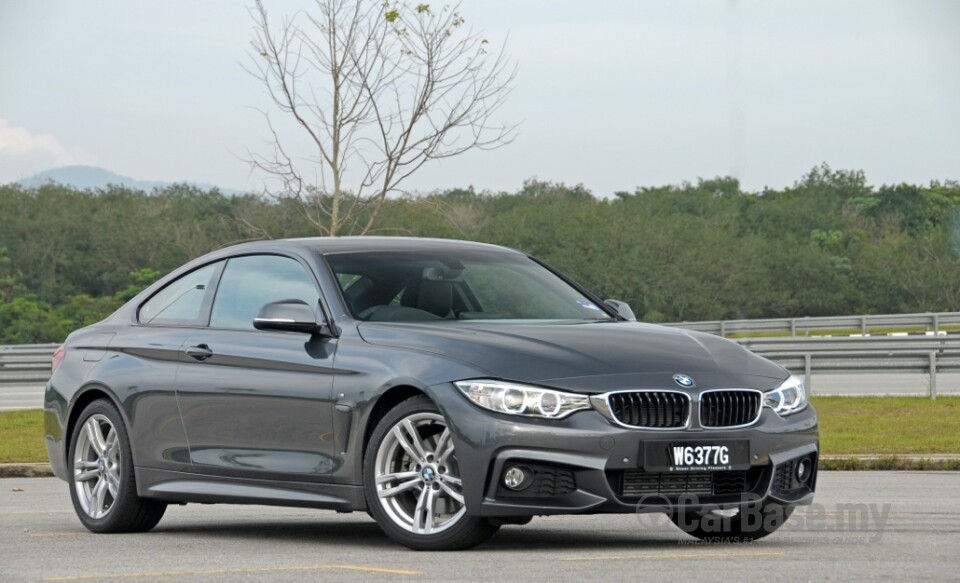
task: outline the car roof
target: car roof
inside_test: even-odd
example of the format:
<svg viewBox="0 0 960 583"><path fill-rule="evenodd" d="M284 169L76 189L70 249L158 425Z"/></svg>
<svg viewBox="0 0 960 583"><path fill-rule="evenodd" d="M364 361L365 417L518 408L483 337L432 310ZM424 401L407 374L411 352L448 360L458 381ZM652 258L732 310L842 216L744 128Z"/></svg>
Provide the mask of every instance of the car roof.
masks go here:
<svg viewBox="0 0 960 583"><path fill-rule="evenodd" d="M231 246L221 250L226 256L242 252L253 252L281 247L296 247L326 254L354 252L389 251L416 251L425 250L436 251L481 250L520 254L516 250L501 246L470 241L434 238L373 236L350 236L346 237L312 237L249 242Z"/></svg>

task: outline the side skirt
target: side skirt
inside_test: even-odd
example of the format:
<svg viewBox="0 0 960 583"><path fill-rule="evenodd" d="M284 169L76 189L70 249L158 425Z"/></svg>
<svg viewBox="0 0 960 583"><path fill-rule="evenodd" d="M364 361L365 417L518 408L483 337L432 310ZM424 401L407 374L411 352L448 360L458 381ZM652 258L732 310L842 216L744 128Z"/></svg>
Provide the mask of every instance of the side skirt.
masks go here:
<svg viewBox="0 0 960 583"><path fill-rule="evenodd" d="M171 502L256 504L340 510L340 511L367 510L362 487L338 484L322 484L307 482L264 480L233 478L140 467L135 468L138 496Z"/></svg>

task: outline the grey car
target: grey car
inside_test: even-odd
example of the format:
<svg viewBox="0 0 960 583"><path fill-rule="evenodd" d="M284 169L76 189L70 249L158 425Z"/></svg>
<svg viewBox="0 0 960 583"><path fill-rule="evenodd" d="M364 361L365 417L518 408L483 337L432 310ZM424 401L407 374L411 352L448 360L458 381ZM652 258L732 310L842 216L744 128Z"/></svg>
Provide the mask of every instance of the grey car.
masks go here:
<svg viewBox="0 0 960 583"><path fill-rule="evenodd" d="M241 244L204 255L163 277L102 322L74 332L57 351L45 396L46 445L55 474L68 482L78 517L93 532L143 532L157 526L168 504L251 503L368 512L388 536L409 547L424 550L463 549L484 542L503 524L524 524L536 515L663 512L689 535L719 542L751 541L775 531L798 505L812 503L816 482L818 423L801 381L780 367L720 337L636 322L626 304L602 300L548 266L518 251L485 244L435 239L362 237L294 239Z"/></svg>

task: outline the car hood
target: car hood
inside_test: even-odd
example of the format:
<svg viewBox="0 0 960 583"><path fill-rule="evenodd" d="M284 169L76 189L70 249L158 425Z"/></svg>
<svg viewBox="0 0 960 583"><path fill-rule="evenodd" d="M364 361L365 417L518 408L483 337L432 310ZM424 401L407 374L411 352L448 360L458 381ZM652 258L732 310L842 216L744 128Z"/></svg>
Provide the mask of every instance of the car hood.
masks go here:
<svg viewBox="0 0 960 583"><path fill-rule="evenodd" d="M738 344L713 335L635 322L596 322L519 324L460 322L447 323L362 323L359 327L361 337L370 344L417 350L445 356L478 368L486 375L495 378L537 383L589 392L612 390L619 387L666 386L677 388L672 379L674 373L693 376L697 388L731 387L771 388L789 375L783 368L746 350Z"/></svg>

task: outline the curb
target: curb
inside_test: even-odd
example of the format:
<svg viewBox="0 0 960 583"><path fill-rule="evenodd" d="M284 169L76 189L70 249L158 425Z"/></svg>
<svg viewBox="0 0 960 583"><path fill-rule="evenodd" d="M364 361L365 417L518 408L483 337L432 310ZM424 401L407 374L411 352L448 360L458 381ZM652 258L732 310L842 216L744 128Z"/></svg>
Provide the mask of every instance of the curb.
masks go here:
<svg viewBox="0 0 960 583"><path fill-rule="evenodd" d="M856 455L822 455L817 466L820 470L835 471L960 471L960 454L899 455L860 454Z"/></svg>
<svg viewBox="0 0 960 583"><path fill-rule="evenodd" d="M872 454L821 455L818 469L829 471L960 471L960 454L893 455ZM49 463L9 463L0 465L0 478L32 478L53 477L52 469Z"/></svg>
<svg viewBox="0 0 960 583"><path fill-rule="evenodd" d="M822 454L821 459L825 461L844 460L852 460L871 461L883 459L895 459L907 461L947 461L960 460L960 454Z"/></svg>
<svg viewBox="0 0 960 583"><path fill-rule="evenodd" d="M0 464L0 478L28 478L51 477L54 475L50 463L14 463L12 464Z"/></svg>

